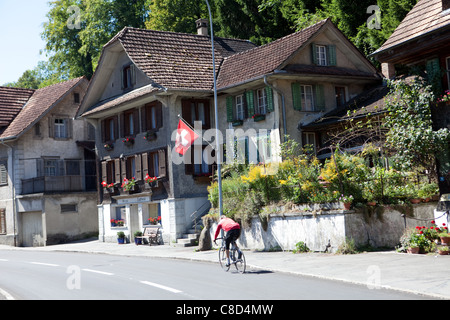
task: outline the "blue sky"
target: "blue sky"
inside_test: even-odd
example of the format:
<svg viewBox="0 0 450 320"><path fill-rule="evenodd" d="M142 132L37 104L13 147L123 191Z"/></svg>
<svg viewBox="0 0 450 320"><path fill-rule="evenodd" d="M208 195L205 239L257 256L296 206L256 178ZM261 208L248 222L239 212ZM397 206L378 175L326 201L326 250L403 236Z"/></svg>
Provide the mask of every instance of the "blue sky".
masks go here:
<svg viewBox="0 0 450 320"><path fill-rule="evenodd" d="M24 71L35 68L40 60L47 60L44 54L40 56L40 50L45 49L45 44L40 35L43 30L43 23L47 20L45 16L49 9L48 4L49 0L19 0L15 1L7 0L0 0L0 30L3 30L0 34L0 85L10 82L17 81Z"/></svg>

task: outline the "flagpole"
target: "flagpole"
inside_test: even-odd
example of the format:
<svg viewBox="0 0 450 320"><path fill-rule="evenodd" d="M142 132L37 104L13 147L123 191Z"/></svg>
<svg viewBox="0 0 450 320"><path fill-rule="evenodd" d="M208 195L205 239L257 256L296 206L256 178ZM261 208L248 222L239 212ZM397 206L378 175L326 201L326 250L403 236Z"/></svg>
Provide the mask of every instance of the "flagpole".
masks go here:
<svg viewBox="0 0 450 320"><path fill-rule="evenodd" d="M211 8L208 0L205 0L208 8L210 24L211 38L212 50L213 70L214 92L215 117L216 131L216 138L215 136L216 144L216 154L217 162L218 182L219 204L219 216L223 216L223 209L222 186L221 165L222 153L219 136L220 135L219 126L217 90L216 68L215 57L214 36L212 16L211 12Z"/></svg>

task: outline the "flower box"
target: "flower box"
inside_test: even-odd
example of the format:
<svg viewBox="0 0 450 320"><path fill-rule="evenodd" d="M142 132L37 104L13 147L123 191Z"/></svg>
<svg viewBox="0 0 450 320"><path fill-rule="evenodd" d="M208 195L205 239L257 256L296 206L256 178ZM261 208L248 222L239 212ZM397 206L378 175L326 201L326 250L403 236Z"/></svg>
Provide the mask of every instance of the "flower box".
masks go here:
<svg viewBox="0 0 450 320"><path fill-rule="evenodd" d="M243 124L243 120L236 120L232 122L232 126L235 127L244 125Z"/></svg>
<svg viewBox="0 0 450 320"><path fill-rule="evenodd" d="M157 132L152 130L153 131L147 131L144 137L145 140L149 141L153 141L157 140Z"/></svg>
<svg viewBox="0 0 450 320"><path fill-rule="evenodd" d="M265 121L264 120L266 119L266 115L264 114L255 114L257 115L253 115L253 117L252 117L255 122Z"/></svg>
<svg viewBox="0 0 450 320"><path fill-rule="evenodd" d="M134 145L135 140L134 137L130 136L126 137L123 140L124 145L129 147Z"/></svg>
<svg viewBox="0 0 450 320"><path fill-rule="evenodd" d="M104 144L104 147L106 151L112 151L114 148L114 144L112 143L108 143Z"/></svg>

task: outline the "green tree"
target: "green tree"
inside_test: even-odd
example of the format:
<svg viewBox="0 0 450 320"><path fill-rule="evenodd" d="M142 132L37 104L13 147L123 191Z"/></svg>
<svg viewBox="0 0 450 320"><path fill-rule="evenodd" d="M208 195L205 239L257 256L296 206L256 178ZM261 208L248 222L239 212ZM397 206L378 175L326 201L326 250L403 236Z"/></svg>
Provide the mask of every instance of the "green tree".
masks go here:
<svg viewBox="0 0 450 320"><path fill-rule="evenodd" d="M386 145L391 148L392 154L393 162L399 169L411 171L422 170L426 170L436 176L436 166L435 155L441 154L448 150L448 145L450 137L450 132L446 127L445 129L433 130L433 126L430 106L434 103L435 99L431 86L426 84L423 80L417 78L410 83L402 80L388 82L392 90L390 96L386 100L387 115L385 125L388 130L386 137Z"/></svg>
<svg viewBox="0 0 450 320"><path fill-rule="evenodd" d="M146 23L146 27L153 30L168 31L188 33L196 33L196 20L203 18L210 18L205 0L152 0L150 6L150 11L148 20ZM210 1L213 14L214 12L214 1Z"/></svg>
<svg viewBox="0 0 450 320"><path fill-rule="evenodd" d="M78 77L84 75L91 78L101 53L102 47L117 33L126 26L143 28L148 17L149 7L149 0L55 0L50 3L50 10L47 15L48 20L44 25L42 37L46 42L45 50L49 56L49 61L56 70L70 78Z"/></svg>

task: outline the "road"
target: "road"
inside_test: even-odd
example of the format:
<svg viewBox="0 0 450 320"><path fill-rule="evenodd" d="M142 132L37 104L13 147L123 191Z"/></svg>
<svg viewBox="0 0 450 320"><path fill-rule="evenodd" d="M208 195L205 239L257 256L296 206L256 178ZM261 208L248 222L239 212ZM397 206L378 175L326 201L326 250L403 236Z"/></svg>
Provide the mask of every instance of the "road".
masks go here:
<svg viewBox="0 0 450 320"><path fill-rule="evenodd" d="M177 260L75 253L53 252L36 252L0 251L0 298L4 292L9 294L8 298L20 300L172 300L180 301L185 300L325 300L396 300L427 299L420 296L396 291L381 289L370 289L366 287L345 283L253 269L242 275L235 272L226 273L216 264Z"/></svg>

